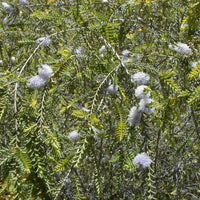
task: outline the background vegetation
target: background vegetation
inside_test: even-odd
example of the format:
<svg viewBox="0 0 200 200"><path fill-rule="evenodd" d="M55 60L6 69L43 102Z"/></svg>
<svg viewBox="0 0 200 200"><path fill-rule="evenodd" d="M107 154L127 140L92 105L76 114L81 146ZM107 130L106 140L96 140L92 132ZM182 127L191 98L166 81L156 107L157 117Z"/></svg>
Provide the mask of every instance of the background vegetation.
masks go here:
<svg viewBox="0 0 200 200"><path fill-rule="evenodd" d="M0 161L0 199L15 199L19 200L38 199L56 200L67 199L167 199L186 199L199 199L200 195L200 148L200 129L199 125L200 115L200 108L199 104L200 94L199 80L200 76L199 54L200 46L200 4L198 0L110 0L106 1L90 0L65 0L61 1L49 0L44 1L36 0L28 2L17 1L5 1L11 8L1 5L0 24ZM139 126L130 127L127 121L131 107L138 105L138 100L134 95L137 85L131 81L131 75L141 71L149 74L150 78L148 85L151 89L151 94L155 111L149 115L144 113ZM33 89L27 87L28 79L37 74L41 63L46 63L52 67L54 75L44 87ZM143 169L133 163L134 157L141 152L147 152L153 162L148 168ZM168 46L180 42L187 44L192 51L192 55L186 55L169 48ZM79 140L71 141L68 136L70 132L75 130L80 133ZM116 91L109 91L108 87L113 84L119 86ZM122 55L123 50L130 50L128 55ZM41 40L42 36L52 40ZM104 51L100 48L105 45Z"/></svg>

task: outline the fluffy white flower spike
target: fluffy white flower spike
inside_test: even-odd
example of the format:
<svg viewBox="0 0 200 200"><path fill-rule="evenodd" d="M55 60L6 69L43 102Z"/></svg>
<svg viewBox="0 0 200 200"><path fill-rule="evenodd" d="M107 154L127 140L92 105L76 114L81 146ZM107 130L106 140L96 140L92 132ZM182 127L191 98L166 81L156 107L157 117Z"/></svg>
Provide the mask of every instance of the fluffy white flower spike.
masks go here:
<svg viewBox="0 0 200 200"><path fill-rule="evenodd" d="M27 83L27 85L28 87L33 89L37 88L44 87L46 83L46 80L42 79L39 75L35 76L34 76L29 79L29 83Z"/></svg>
<svg viewBox="0 0 200 200"><path fill-rule="evenodd" d="M155 108L151 107L150 105L153 101L154 103L154 100L149 98L145 99L141 99L139 103L139 110L146 113L150 113L154 112Z"/></svg>
<svg viewBox="0 0 200 200"><path fill-rule="evenodd" d="M151 97L150 96L150 91L147 91L149 87L145 85L141 85L137 87L135 91L135 96L139 99L143 99Z"/></svg>
<svg viewBox="0 0 200 200"><path fill-rule="evenodd" d="M77 130L73 130L75 131L71 131L68 136L68 139L73 142L79 140L80 139L79 135L80 137L80 132L79 134Z"/></svg>
<svg viewBox="0 0 200 200"><path fill-rule="evenodd" d="M131 76L131 82L135 83L133 82L135 82L139 85L145 84L149 81L150 77L147 73L142 72L138 72L132 75Z"/></svg>
<svg viewBox="0 0 200 200"><path fill-rule="evenodd" d="M174 45L169 45L169 47L170 49L175 51L181 54L186 55L192 55L193 53L191 48L186 44L179 42Z"/></svg>
<svg viewBox="0 0 200 200"><path fill-rule="evenodd" d="M152 161L149 156L145 153L144 152L140 154L139 154L134 158L133 163L136 164L137 164L143 167L144 168L149 167L152 162Z"/></svg>
<svg viewBox="0 0 200 200"><path fill-rule="evenodd" d="M53 74L53 71L49 65L45 64L41 64L42 66L42 68L39 68L38 71L40 77L46 80L50 79Z"/></svg>
<svg viewBox="0 0 200 200"><path fill-rule="evenodd" d="M39 68L38 71L39 75L35 76L33 76L33 77L29 79L29 83L27 85L28 87L33 89L36 88L42 87L45 86L53 74L53 71L49 65L45 64L41 64L42 66L42 68Z"/></svg>
<svg viewBox="0 0 200 200"><path fill-rule="evenodd" d="M140 123L141 118L142 114L138 109L136 106L133 106L130 111L129 113L128 120L129 125L132 127L135 125L136 126L138 126Z"/></svg>

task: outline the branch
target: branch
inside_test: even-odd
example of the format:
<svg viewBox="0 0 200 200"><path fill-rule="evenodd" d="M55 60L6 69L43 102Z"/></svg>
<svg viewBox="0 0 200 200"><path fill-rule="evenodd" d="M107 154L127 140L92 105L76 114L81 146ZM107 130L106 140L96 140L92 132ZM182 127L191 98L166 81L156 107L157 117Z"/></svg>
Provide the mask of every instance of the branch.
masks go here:
<svg viewBox="0 0 200 200"><path fill-rule="evenodd" d="M130 75L130 74L124 63L117 52L115 50L110 43L108 43L106 39L101 36L100 38L104 41L105 45L112 50L112 51L120 62L121 65L125 70L128 75Z"/></svg>
<svg viewBox="0 0 200 200"><path fill-rule="evenodd" d="M92 103L90 114L94 113L93 112L93 111L95 104L96 98L97 100L98 93L102 86L108 78L113 72L117 71L120 65L118 65L118 66L114 68L111 72L108 72L110 73L106 75L108 76L106 76L98 87L95 93Z"/></svg>

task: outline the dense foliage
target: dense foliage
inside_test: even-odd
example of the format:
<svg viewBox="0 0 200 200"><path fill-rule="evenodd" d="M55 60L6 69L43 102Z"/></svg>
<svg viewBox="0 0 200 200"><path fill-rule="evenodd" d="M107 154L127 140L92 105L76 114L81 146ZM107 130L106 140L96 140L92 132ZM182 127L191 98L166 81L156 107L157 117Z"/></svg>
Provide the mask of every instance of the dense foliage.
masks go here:
<svg viewBox="0 0 200 200"><path fill-rule="evenodd" d="M199 199L200 167L200 124L200 88L199 84L200 76L200 29L200 4L198 0L103 0L57 0L12 1L6 0L0 7L1 11L0 20L0 163L0 199L15 199L19 200L38 199L56 200L71 199L100 199L104 200L123 199L181 199ZM151 96L149 107L139 110L135 118L128 112L134 112L141 107L141 100L138 96L138 82L133 80L133 75L138 72L144 72L150 80L143 83ZM46 79L39 79L42 73L41 64L52 67L53 75L51 71ZM144 152L143 157L150 156L144 168L135 156ZM32 80L37 81L45 81L37 85L30 86Z"/></svg>

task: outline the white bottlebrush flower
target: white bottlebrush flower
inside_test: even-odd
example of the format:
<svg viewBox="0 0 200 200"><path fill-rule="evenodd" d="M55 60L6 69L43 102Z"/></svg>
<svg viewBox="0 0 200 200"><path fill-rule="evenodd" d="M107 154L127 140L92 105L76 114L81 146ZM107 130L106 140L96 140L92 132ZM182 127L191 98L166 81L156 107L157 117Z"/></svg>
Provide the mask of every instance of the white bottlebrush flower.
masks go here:
<svg viewBox="0 0 200 200"><path fill-rule="evenodd" d="M8 4L6 2L2 2L2 4L5 10L8 12L12 13L13 12L13 8Z"/></svg>
<svg viewBox="0 0 200 200"><path fill-rule="evenodd" d="M154 100L149 98L144 98L146 99L141 99L139 103L139 110L146 113L150 113L154 112L155 108L153 108L149 105L153 102L154 102Z"/></svg>
<svg viewBox="0 0 200 200"><path fill-rule="evenodd" d="M146 91L150 88L149 87L145 85L141 85L137 87L135 91L135 96L139 99L149 98L150 96L150 91Z"/></svg>
<svg viewBox="0 0 200 200"><path fill-rule="evenodd" d="M140 123L141 118L142 114L136 106L133 106L130 111L128 117L128 122L131 127L136 126L138 126Z"/></svg>
<svg viewBox="0 0 200 200"><path fill-rule="evenodd" d="M135 82L139 85L145 84L149 81L150 77L147 73L142 72L138 72L132 75L131 76L131 82L135 83L133 82Z"/></svg>
<svg viewBox="0 0 200 200"><path fill-rule="evenodd" d="M42 66L43 67L38 69L39 76L45 80L46 80L50 79L53 74L53 70L52 69L49 65L45 64L41 64Z"/></svg>
<svg viewBox="0 0 200 200"><path fill-rule="evenodd" d="M26 0L20 0L19 2L23 5L29 5L29 2Z"/></svg>
<svg viewBox="0 0 200 200"><path fill-rule="evenodd" d="M73 130L75 131L71 131L68 136L68 139L73 142L79 140L80 139L79 135L80 137L80 132L79 134L77 130Z"/></svg>
<svg viewBox="0 0 200 200"><path fill-rule="evenodd" d="M29 79L29 83L27 83L27 85L28 87L33 89L42 87L46 85L47 81L42 78L38 75L36 76L34 76Z"/></svg>
<svg viewBox="0 0 200 200"><path fill-rule="evenodd" d="M43 42L42 45L43 46L48 46L50 44L52 40L50 38L46 37L40 37L42 38L38 38L36 41L37 44L41 44L39 43Z"/></svg>
<svg viewBox="0 0 200 200"><path fill-rule="evenodd" d="M106 90L108 93L113 94L118 90L119 86L117 85L112 84L110 85L109 86Z"/></svg>
<svg viewBox="0 0 200 200"><path fill-rule="evenodd" d="M143 167L144 168L149 167L152 162L152 161L149 156L145 153L144 152L140 154L139 154L134 158L133 163L136 164L137 164Z"/></svg>
<svg viewBox="0 0 200 200"><path fill-rule="evenodd" d="M191 48L186 44L184 43L179 42L173 45L170 44L169 47L170 49L175 51L181 54L186 55L192 55L192 53L193 53Z"/></svg>

